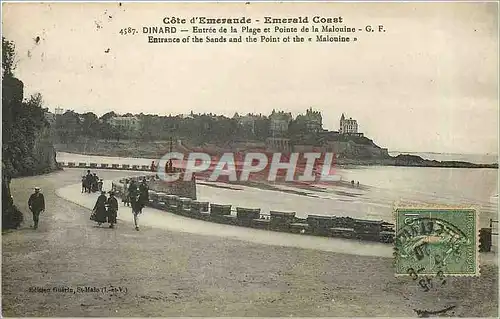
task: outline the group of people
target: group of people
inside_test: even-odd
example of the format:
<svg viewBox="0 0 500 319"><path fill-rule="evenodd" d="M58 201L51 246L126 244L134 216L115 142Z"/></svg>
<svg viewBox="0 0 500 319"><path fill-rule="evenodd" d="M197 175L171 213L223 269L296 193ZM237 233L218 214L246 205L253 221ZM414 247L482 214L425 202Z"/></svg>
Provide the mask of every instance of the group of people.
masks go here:
<svg viewBox="0 0 500 319"><path fill-rule="evenodd" d="M103 180L99 178L96 174L96 173L91 174L90 170L87 170L87 174L83 176L82 177L82 193L94 193L100 191L102 191L103 184Z"/></svg>
<svg viewBox="0 0 500 319"><path fill-rule="evenodd" d="M109 198L106 197L106 192L101 190L101 195L98 197L91 216L90 219L96 221L99 226L104 223L108 223L110 224L109 228L114 228L114 226L117 222L118 202L114 195L114 192L112 191L109 192Z"/></svg>
<svg viewBox="0 0 500 319"><path fill-rule="evenodd" d="M106 192L102 189L102 180L97 179L96 173L91 174L89 169L87 175L82 178L82 189L85 183L85 193L89 188L92 193L92 183L99 185L98 189L101 193L94 206L90 219L97 222L99 226L105 223L109 223L112 229L117 222L117 216L119 207L117 199L113 191L108 192L109 197L106 196ZM149 201L149 189L147 181L145 178L139 183L134 180L126 180L123 191L122 200L125 206L131 206L134 218L134 225L136 230L139 231L139 216L142 212L142 210ZM33 215L33 223L32 228L37 229L38 227L40 214L45 211L45 201L44 196L40 191L40 187L34 187L34 193L28 198L28 206ZM100 182L94 183L98 180Z"/></svg>
<svg viewBox="0 0 500 319"><path fill-rule="evenodd" d="M134 218L134 225L136 230L139 231L139 224L138 222L139 216L149 199L149 188L145 177L140 184L133 180L126 180L122 194L122 201L125 206L131 206ZM117 222L118 202L113 191L109 192L109 198L106 197L106 192L102 191L96 202L91 219L97 222L99 226L104 223L109 223L112 229Z"/></svg>

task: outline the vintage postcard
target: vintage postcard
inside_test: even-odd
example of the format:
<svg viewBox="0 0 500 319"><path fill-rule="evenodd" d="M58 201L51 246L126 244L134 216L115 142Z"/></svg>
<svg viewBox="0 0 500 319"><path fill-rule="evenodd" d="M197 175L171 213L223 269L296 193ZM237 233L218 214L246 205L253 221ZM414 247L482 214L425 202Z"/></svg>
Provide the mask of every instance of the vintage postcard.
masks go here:
<svg viewBox="0 0 500 319"><path fill-rule="evenodd" d="M2 2L2 257L1 290L2 317L498 317L498 269L499 19L498 2L270 2L117 2Z"/></svg>

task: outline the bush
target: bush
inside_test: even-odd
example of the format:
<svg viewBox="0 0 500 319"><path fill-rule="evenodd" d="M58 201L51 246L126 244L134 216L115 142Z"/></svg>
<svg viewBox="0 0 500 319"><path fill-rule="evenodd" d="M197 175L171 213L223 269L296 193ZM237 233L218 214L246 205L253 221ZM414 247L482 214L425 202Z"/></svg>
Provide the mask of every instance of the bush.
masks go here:
<svg viewBox="0 0 500 319"><path fill-rule="evenodd" d="M2 228L3 230L8 229L17 229L23 221L23 214L19 211L15 205L7 205L2 202Z"/></svg>
<svg viewBox="0 0 500 319"><path fill-rule="evenodd" d="M14 204L10 192L9 181L3 180L2 183L2 229L14 229L18 228L23 221L23 214L17 208Z"/></svg>

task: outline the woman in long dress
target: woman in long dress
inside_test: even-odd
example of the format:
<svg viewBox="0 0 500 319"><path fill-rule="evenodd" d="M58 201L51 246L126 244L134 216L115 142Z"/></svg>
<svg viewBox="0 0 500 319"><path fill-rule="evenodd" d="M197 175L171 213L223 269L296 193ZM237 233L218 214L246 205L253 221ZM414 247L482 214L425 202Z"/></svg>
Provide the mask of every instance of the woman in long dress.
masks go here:
<svg viewBox="0 0 500 319"><path fill-rule="evenodd" d="M107 223L107 211L106 209L107 199L104 191L102 191L100 196L98 197L95 205L93 211L93 215L92 213L91 219L97 222L99 226L103 223Z"/></svg>

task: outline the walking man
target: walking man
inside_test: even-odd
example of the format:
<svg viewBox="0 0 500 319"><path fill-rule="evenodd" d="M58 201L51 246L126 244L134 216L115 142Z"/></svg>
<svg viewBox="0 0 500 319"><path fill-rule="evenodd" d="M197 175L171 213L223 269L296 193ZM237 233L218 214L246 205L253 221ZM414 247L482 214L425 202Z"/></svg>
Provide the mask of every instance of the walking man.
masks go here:
<svg viewBox="0 0 500 319"><path fill-rule="evenodd" d="M124 206L130 206L129 191L129 183L128 179L126 180L125 181L123 186L122 197L122 201L124 204Z"/></svg>
<svg viewBox="0 0 500 319"><path fill-rule="evenodd" d="M132 180L129 186L129 198L134 220L135 229L139 232L139 223L138 225L139 216L142 212L142 207L140 200L140 194L139 189L137 185L134 180Z"/></svg>
<svg viewBox="0 0 500 319"><path fill-rule="evenodd" d="M81 183L82 181L82 188L81 192L83 193L86 192L86 176L84 176L86 175L82 176Z"/></svg>
<svg viewBox="0 0 500 319"><path fill-rule="evenodd" d="M86 191L86 192L90 193L91 192L91 188L93 177L93 176L90 171L91 170L87 170L87 175L85 177L86 187L85 185Z"/></svg>
<svg viewBox="0 0 500 319"><path fill-rule="evenodd" d="M39 217L40 213L44 211L45 209L45 202L43 194L40 193L40 189L39 187L35 187L34 192L30 197L28 201L28 204L29 208L33 215L33 221L34 223L33 228L36 229L38 228Z"/></svg>
<svg viewBox="0 0 500 319"><path fill-rule="evenodd" d="M109 193L109 197L107 201L107 205L108 209L107 211L108 215L108 223L110 223L109 229L110 228L114 228L114 224L118 223L117 222L118 202L116 198L114 197L114 193L115 192L111 191Z"/></svg>
<svg viewBox="0 0 500 319"><path fill-rule="evenodd" d="M146 178L143 178L143 179L140 185L139 186L139 191L140 199L139 199L143 206L145 206L147 203L149 199L149 194L148 192L149 190Z"/></svg>

